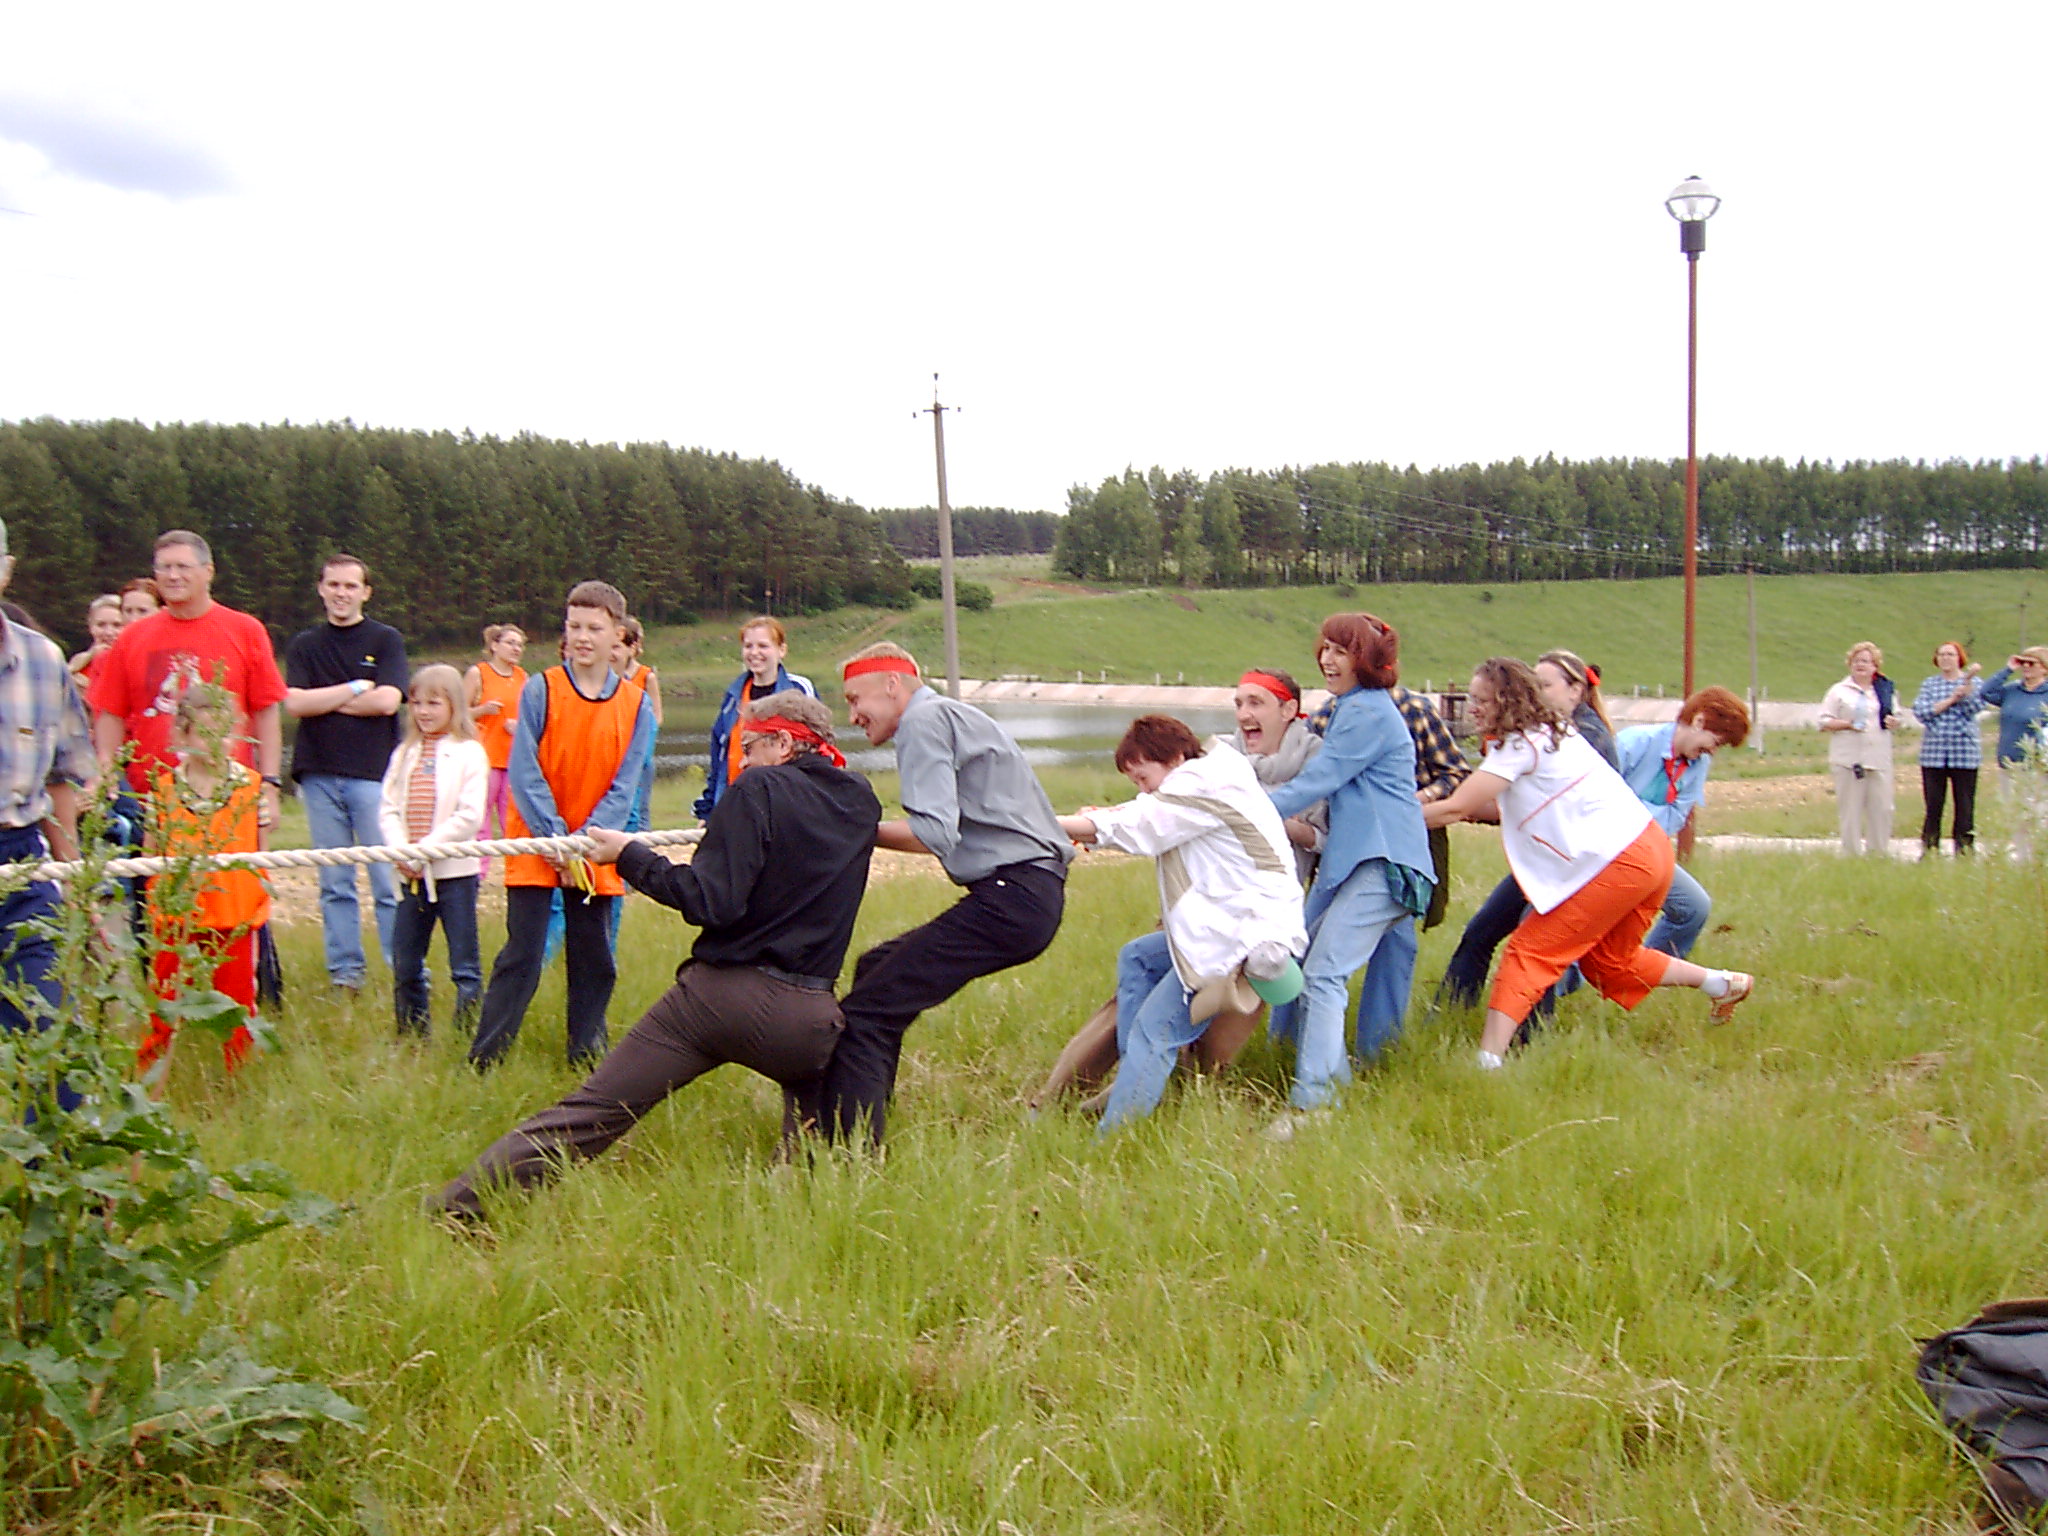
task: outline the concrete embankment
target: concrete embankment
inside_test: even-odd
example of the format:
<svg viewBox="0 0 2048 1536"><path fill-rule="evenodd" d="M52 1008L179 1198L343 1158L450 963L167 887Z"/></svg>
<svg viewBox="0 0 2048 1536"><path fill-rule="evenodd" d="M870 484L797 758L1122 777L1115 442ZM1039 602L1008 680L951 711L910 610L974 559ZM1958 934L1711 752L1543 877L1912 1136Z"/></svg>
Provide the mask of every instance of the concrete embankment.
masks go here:
<svg viewBox="0 0 2048 1536"><path fill-rule="evenodd" d="M969 703L1005 702L1100 706L1137 711L1182 708L1230 708L1233 688L1112 683L1062 682L1014 678L983 680L962 678L962 697ZM1680 700L1673 698L1610 696L1607 700L1610 713L1619 724L1661 723L1675 718ZM1819 704L1765 700L1761 707L1762 723L1766 730L1817 729ZM1327 696L1322 689L1309 689L1304 697L1308 708L1318 707ZM1441 691L1432 696L1441 705Z"/></svg>

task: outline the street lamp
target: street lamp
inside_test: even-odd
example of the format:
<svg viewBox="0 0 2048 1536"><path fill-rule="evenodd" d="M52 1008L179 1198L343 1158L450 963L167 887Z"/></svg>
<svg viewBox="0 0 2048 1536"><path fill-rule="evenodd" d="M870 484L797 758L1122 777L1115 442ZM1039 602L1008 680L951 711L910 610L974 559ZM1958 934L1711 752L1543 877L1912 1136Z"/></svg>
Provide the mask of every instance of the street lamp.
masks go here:
<svg viewBox="0 0 2048 1536"><path fill-rule="evenodd" d="M1690 698L1695 689L1695 657L1698 520L1698 471L1696 429L1697 376L1697 261L1705 246L1705 222L1719 208L1720 200L1702 180L1695 176L1679 184L1665 200L1666 210L1680 223L1681 245L1688 271L1687 448L1685 487L1683 574L1684 612L1682 697ZM1690 813L1678 837L1678 857L1689 858L1693 842L1693 820Z"/></svg>
<svg viewBox="0 0 2048 1536"><path fill-rule="evenodd" d="M1687 260L1688 282L1687 442L1684 529L1684 607L1683 694L1689 697L1694 690L1698 522L1698 483L1696 429L1697 373L1697 261L1705 246L1705 222L1718 209L1721 199L1697 176L1680 183L1665 201L1666 210L1680 223L1681 249Z"/></svg>

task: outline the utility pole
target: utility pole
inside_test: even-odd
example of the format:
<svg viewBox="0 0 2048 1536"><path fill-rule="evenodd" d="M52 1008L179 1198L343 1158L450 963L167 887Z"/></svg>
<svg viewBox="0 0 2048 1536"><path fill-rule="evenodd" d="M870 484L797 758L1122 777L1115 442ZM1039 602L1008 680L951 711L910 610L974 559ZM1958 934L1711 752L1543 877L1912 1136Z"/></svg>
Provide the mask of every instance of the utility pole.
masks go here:
<svg viewBox="0 0 2048 1536"><path fill-rule="evenodd" d="M1765 750L1764 731L1762 720L1757 638L1757 626L1754 581L1754 564L1745 567L1748 602L1748 616L1750 675L1750 710L1755 750L1761 755Z"/></svg>
<svg viewBox="0 0 2048 1536"><path fill-rule="evenodd" d="M955 594L955 570L950 506L948 496L943 417L949 408L939 403L938 374L934 373L934 404L918 414L930 414L933 418L937 481L937 512L941 573L943 619L948 696L957 700L960 696L961 687Z"/></svg>

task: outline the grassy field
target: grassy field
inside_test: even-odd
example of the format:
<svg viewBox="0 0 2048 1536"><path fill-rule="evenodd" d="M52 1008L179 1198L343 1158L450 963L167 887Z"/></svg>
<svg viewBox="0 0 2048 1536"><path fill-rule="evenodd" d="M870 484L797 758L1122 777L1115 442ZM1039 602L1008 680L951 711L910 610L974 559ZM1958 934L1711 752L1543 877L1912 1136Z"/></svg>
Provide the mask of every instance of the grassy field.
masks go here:
<svg viewBox="0 0 2048 1536"><path fill-rule="evenodd" d="M1280 665L1298 673L1310 671L1316 625L1332 610L1366 608L1393 621L1403 634L1402 673L1410 684L1462 682L1477 659L1500 652L1531 657L1554 645L1569 645L1602 667L1611 692L1678 690L1681 674L1682 588L1677 580L1519 584L1489 587L1430 585L1293 588L1191 593L1157 590L1102 592L1051 580L1046 564L1023 556L962 563L998 593L993 610L959 615L962 667L967 676L1034 675L1055 681L1106 676L1110 681L1228 684L1249 664ZM1814 700L1840 676L1847 643L1869 637L1886 649L1889 672L1910 690L1932 669L1926 660L1942 639L1959 638L1991 668L2020 642L2022 601L2032 601L2032 638L2047 628L2048 584L2038 571L1908 575L1768 577L1756 580L1761 681L1772 698ZM925 601L908 614L859 608L788 621L793 669L828 678L848 651L884 636L905 645L936 671L944 667L939 605ZM672 697L716 696L737 671L737 644L728 619L657 631L649 651ZM1716 576L1699 584L1698 665L1700 677L1745 691L1749 678L1747 609L1743 577Z"/></svg>
<svg viewBox="0 0 2048 1536"><path fill-rule="evenodd" d="M1696 865L1719 905L1700 959L1758 971L1764 987L1731 1027L1709 1032L1694 994L1659 995L1632 1017L1581 993L1539 1045L1499 1075L1471 1071L1472 1018L1414 1019L1406 1042L1325 1121L1284 1147L1258 1135L1283 1099L1288 1061L1262 1041L1232 1079L1184 1085L1151 1121L1103 1146L1078 1117L1027 1118L1019 1102L1106 986L1115 947L1157 911L1147 865L1090 858L1075 872L1068 922L1047 957L972 987L912 1031L886 1161L774 1165L775 1093L731 1068L666 1104L611 1157L503 1214L496 1243L460 1242L422 1219L420 1202L506 1126L564 1089L560 978L550 977L505 1068L479 1081L445 1027L424 1047L397 1044L383 997L325 998L314 922L284 932L292 999L282 1050L224 1082L206 1051L180 1056L170 1089L217 1159L271 1158L352 1208L338 1229L250 1249L178 1330L232 1323L365 1406L371 1427L191 1468L183 1479L104 1479L56 1530L103 1532L1275 1532L1961 1532L1972 1481L1910 1385L1913 1340L2048 1282L2048 1101L2038 1067L2048 1031L2043 875L1993 861L1908 866L1732 853ZM635 899L624 930L614 1033L662 990L690 932L676 917ZM1499 864L1497 839L1459 829L1453 923L1424 938L1420 996ZM944 882L913 874L875 886L856 946L916 923L953 898Z"/></svg>

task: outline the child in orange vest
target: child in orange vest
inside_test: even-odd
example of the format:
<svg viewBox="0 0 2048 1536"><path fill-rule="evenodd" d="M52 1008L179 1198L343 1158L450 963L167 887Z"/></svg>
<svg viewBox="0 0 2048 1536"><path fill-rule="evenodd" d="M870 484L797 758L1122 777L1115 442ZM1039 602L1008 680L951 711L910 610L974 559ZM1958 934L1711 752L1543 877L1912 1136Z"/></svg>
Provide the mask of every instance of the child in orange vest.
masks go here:
<svg viewBox="0 0 2048 1536"><path fill-rule="evenodd" d="M567 595L563 663L531 678L522 692L508 773L512 804L506 820L509 837L560 836L594 825L620 831L626 828L656 725L643 688L616 675L609 662L627 614L623 595L607 582L585 581ZM469 1059L480 1071L492 1065L513 1045L541 975L550 905L558 888L564 904L569 1061L573 1064L593 1062L609 1045L605 1014L617 974L607 932L610 912L624 890L614 866L589 866L582 860L516 855L506 859L507 937L494 962Z"/></svg>
<svg viewBox="0 0 2048 1536"><path fill-rule="evenodd" d="M493 624L483 630L484 657L463 676L467 701L474 722L476 738L485 748L489 769L484 827L486 837L504 838L509 799L507 772L518 713L518 701L529 676L520 663L528 638L518 626ZM479 879L488 875L489 859L481 862Z"/></svg>
<svg viewBox="0 0 2048 1536"><path fill-rule="evenodd" d="M193 683L177 704L170 740L178 765L155 773L148 818L148 852L171 857L257 851L261 785L256 774L229 755L237 709L231 697L215 683ZM152 963L156 993L167 1001L193 991L215 990L229 996L252 1018L256 1010L255 932L268 918L270 899L262 874L246 869L172 871L150 879L151 907L159 948ZM174 1036L174 1026L155 1014L138 1055L138 1070L146 1075L165 1057ZM239 1025L223 1044L224 1065L233 1072L251 1047L248 1027Z"/></svg>

